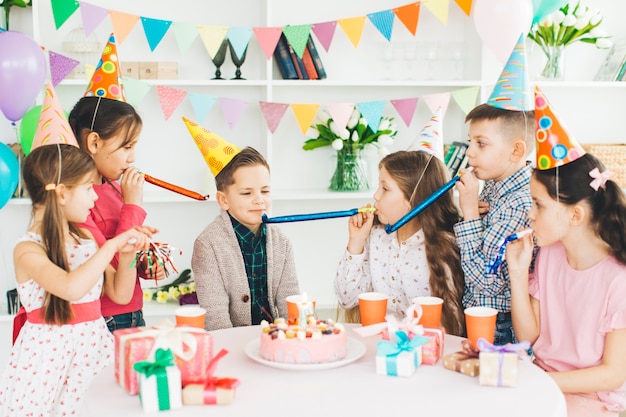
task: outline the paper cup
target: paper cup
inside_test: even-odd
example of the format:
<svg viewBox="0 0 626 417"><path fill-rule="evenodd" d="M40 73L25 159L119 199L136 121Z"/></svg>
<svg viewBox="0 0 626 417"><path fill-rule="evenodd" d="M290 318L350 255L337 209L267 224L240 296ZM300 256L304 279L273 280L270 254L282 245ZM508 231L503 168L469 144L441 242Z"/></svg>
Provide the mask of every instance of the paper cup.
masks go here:
<svg viewBox="0 0 626 417"><path fill-rule="evenodd" d="M443 300L442 298L431 296L424 296L420 297L412 298L412 303L421 305L422 311L422 315L419 324L421 324L425 327L432 328L440 327L442 310Z"/></svg>
<svg viewBox="0 0 626 417"><path fill-rule="evenodd" d="M496 327L497 311L496 309L488 307L469 307L464 310L466 320L467 334L469 340L476 349L477 347L477 340L482 337L493 344Z"/></svg>
<svg viewBox="0 0 626 417"><path fill-rule="evenodd" d="M359 295L359 309L361 318L361 322L363 326L384 322L387 309L387 302L388 298L387 294L375 292L367 292Z"/></svg>
<svg viewBox="0 0 626 417"><path fill-rule="evenodd" d="M185 306L179 308L175 310L175 317L177 326L189 326L204 329L205 325L205 321L206 311L204 308L197 306Z"/></svg>
<svg viewBox="0 0 626 417"><path fill-rule="evenodd" d="M288 312L288 324L296 324L299 317L299 309L298 307L299 303L302 303L302 295L298 294L299 295L293 295L286 297L287 306ZM316 305L316 301L307 296L307 302L313 302L313 308L315 309Z"/></svg>

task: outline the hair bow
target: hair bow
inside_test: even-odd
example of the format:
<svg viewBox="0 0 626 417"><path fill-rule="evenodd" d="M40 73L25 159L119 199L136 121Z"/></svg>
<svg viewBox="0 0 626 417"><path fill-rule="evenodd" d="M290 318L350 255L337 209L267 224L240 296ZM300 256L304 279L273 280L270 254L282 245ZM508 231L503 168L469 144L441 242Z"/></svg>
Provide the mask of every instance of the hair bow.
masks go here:
<svg viewBox="0 0 626 417"><path fill-rule="evenodd" d="M589 176L594 179L590 182L590 185L596 192L600 187L604 189L606 183L609 179L613 177L614 173L608 170L603 171L605 172L600 172L598 168L595 168L589 172Z"/></svg>

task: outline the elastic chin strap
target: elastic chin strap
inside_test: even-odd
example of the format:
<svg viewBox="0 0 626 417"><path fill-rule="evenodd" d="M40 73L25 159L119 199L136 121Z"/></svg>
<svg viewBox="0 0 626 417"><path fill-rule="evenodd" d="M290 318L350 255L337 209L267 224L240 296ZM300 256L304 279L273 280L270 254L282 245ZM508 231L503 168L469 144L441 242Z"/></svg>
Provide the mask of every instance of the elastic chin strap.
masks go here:
<svg viewBox="0 0 626 417"><path fill-rule="evenodd" d="M101 100L101 97L98 97L98 100L94 110L94 112L91 123L90 128L91 131L93 131L94 126L96 118L96 117Z"/></svg>

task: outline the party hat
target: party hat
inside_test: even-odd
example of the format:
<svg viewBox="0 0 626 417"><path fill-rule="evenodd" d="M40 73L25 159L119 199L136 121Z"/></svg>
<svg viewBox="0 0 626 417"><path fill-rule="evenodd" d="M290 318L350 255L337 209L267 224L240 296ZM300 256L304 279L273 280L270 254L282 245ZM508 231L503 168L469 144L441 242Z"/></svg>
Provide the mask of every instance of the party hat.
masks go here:
<svg viewBox="0 0 626 417"><path fill-rule="evenodd" d="M118 57L115 37L112 32L102 53L101 58L96 67L90 82L84 96L92 96L112 99L126 102L123 86L119 59Z"/></svg>
<svg viewBox="0 0 626 417"><path fill-rule="evenodd" d="M432 116L427 124L423 127L418 136L409 147L407 151L416 151L421 150L432 154L443 161L443 147L442 124L441 115L442 111L440 106Z"/></svg>
<svg viewBox="0 0 626 417"><path fill-rule="evenodd" d="M191 135L195 141L197 146L214 176L217 176L221 171L233 158L237 154L242 150L236 146L229 143L216 134L208 131L201 126L184 117L182 117Z"/></svg>
<svg viewBox="0 0 626 417"><path fill-rule="evenodd" d="M498 108L517 111L528 111L533 109L532 93L530 89L529 75L527 69L525 45L524 41L525 37L523 32L519 38L497 82L491 95L486 104Z"/></svg>
<svg viewBox="0 0 626 417"><path fill-rule="evenodd" d="M577 159L586 153L582 147L573 137L569 135L563 124L557 119L552 110L549 102L542 91L536 85L535 90L535 110L536 128L535 132L536 144L536 165L538 170L545 170L566 164Z"/></svg>
<svg viewBox="0 0 626 417"><path fill-rule="evenodd" d="M49 81L46 87L44 100L36 132L32 143L31 150L40 146L60 143L73 145L78 147L78 143L68 121L59 101L56 96L55 90Z"/></svg>

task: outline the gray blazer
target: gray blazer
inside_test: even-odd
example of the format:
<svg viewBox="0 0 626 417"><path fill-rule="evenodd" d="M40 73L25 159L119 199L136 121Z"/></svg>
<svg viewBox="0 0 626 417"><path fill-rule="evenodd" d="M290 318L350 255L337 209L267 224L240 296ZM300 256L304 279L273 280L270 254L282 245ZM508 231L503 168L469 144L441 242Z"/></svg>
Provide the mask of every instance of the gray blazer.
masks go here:
<svg viewBox="0 0 626 417"><path fill-rule="evenodd" d="M220 214L202 232L195 241L191 262L199 303L206 310L205 329L210 330L241 326L251 325L250 290L242 254L227 211L221 210ZM276 226L267 224L266 245L269 302L271 313L274 318L282 317L287 318L286 296L300 293L296 275L293 251L290 241Z"/></svg>

